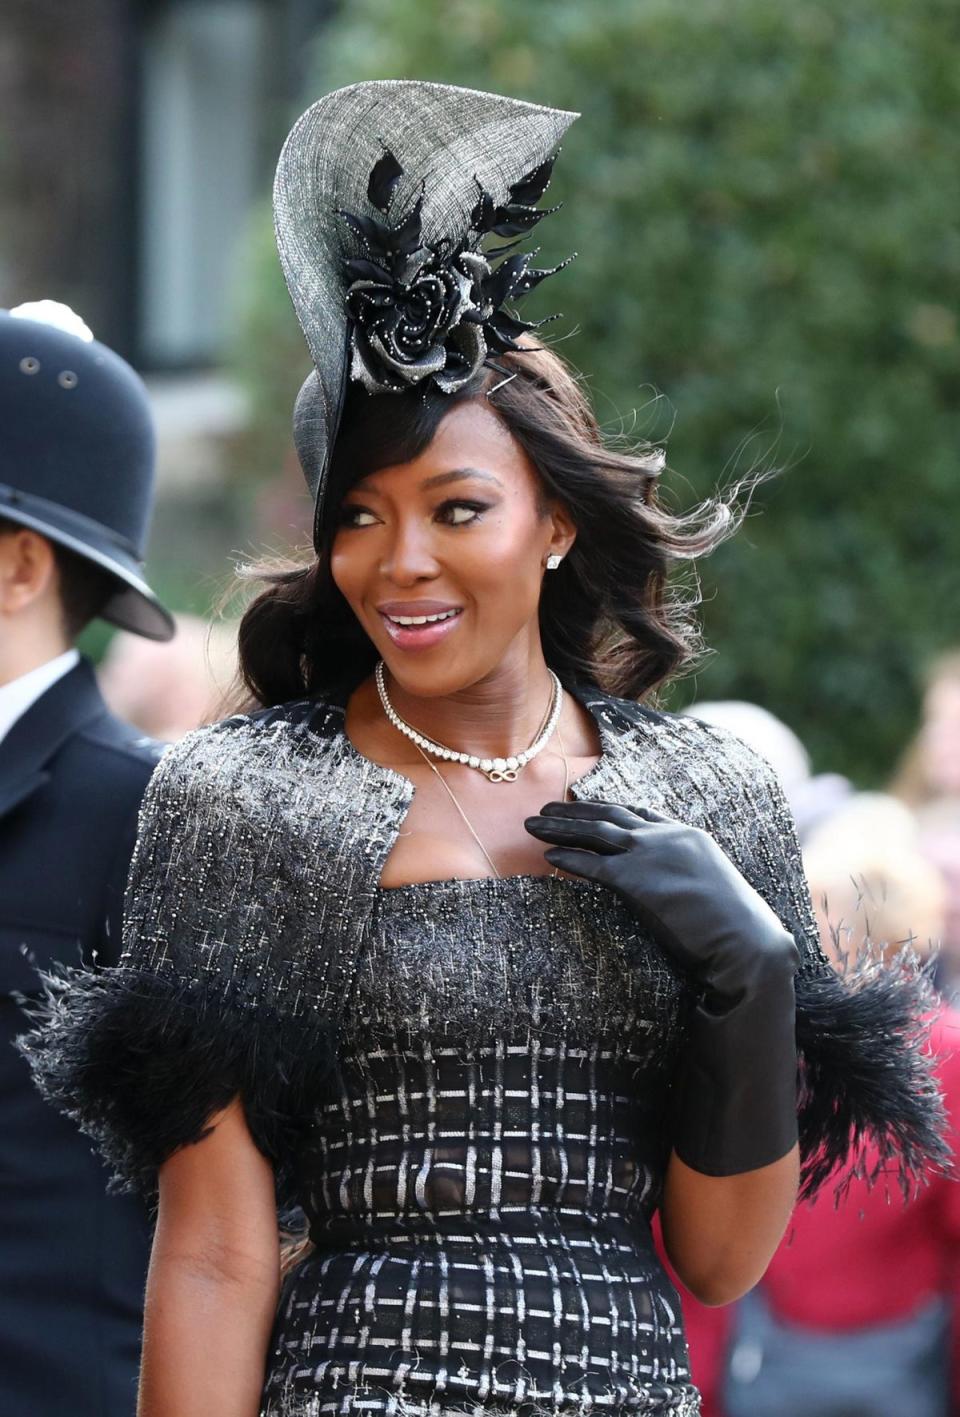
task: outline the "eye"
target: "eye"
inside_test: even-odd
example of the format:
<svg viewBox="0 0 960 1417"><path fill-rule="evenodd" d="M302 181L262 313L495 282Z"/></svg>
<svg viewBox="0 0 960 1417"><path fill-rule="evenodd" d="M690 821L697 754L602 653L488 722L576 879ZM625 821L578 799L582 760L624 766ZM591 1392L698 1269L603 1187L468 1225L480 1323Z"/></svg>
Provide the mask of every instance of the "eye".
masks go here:
<svg viewBox="0 0 960 1417"><path fill-rule="evenodd" d="M377 519L372 512L362 506L354 505L346 505L341 508L340 523L342 527L360 527L369 526L375 523Z"/></svg>
<svg viewBox="0 0 960 1417"><path fill-rule="evenodd" d="M438 510L437 517L450 525L457 526L469 524L480 519L483 513L489 509L489 504L472 501L447 501Z"/></svg>

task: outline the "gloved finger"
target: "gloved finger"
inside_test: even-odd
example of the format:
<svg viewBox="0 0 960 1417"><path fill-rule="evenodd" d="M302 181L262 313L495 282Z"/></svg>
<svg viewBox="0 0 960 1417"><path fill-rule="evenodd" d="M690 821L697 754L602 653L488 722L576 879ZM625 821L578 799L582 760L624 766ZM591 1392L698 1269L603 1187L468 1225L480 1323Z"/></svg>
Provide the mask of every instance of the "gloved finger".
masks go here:
<svg viewBox="0 0 960 1417"><path fill-rule="evenodd" d="M576 817L584 819L602 818L627 829L639 827L643 824L675 826L682 825L678 820L647 806L624 807L620 804L586 800L576 800L571 802L546 804L542 809L542 814L552 816Z"/></svg>
<svg viewBox="0 0 960 1417"><path fill-rule="evenodd" d="M568 845L605 854L617 854L629 848L634 842L629 831L601 819L586 821L540 815L527 818L524 824L529 833L540 839L562 846Z"/></svg>
<svg viewBox="0 0 960 1417"><path fill-rule="evenodd" d="M651 824L670 825L678 825L678 819L669 816L655 809L645 806L638 806L633 809L635 814Z"/></svg>
<svg viewBox="0 0 960 1417"><path fill-rule="evenodd" d="M554 847L544 853L546 860L553 866L566 873L603 883L605 879L606 856L572 848Z"/></svg>
<svg viewBox="0 0 960 1417"><path fill-rule="evenodd" d="M626 830L641 826L644 820L639 811L633 811L618 804L599 801L582 801L576 800L571 802L552 802L545 804L541 811L542 816L553 818L575 819L585 821L605 820Z"/></svg>

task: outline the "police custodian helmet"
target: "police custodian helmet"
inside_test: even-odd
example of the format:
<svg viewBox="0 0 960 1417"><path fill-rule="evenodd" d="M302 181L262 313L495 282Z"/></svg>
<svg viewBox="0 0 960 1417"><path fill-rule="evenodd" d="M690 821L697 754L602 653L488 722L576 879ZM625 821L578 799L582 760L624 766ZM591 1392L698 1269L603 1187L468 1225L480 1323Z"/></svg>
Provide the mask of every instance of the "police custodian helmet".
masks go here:
<svg viewBox="0 0 960 1417"><path fill-rule="evenodd" d="M97 340L69 308L44 301L0 313L0 518L33 529L108 573L116 586L100 616L123 629L157 640L170 639L174 621L143 579L143 562L152 502L155 468L155 433L147 394L141 379L124 360Z"/></svg>

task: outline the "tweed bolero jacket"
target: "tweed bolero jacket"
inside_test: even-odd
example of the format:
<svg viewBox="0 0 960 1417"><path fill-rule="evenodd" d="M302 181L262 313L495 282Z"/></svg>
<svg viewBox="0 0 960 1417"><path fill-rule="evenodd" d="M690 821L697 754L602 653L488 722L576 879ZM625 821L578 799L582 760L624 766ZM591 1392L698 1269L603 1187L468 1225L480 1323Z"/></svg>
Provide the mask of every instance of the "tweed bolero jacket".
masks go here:
<svg viewBox="0 0 960 1417"><path fill-rule="evenodd" d="M127 891L123 953L117 968L65 971L46 978L47 1002L21 1046L46 1097L77 1120L105 1154L119 1186L153 1193L158 1166L177 1148L203 1137L212 1115L240 1094L254 1139L275 1168L281 1205L295 1201L297 1152L337 1065L338 1026L354 982L384 864L414 794L410 780L361 756L346 735L343 699L293 702L196 731L166 751L147 789ZM764 760L724 730L605 695L587 685L572 690L597 721L602 758L571 790L574 797L650 807L708 831L792 933L802 955L797 981L798 1100L805 1193L812 1193L843 1160L856 1167L871 1139L878 1148L874 1171L895 1169L904 1187L930 1165L944 1165L941 1106L922 1044L930 994L923 973L904 958L892 967L869 960L841 979L821 951L791 816L776 776Z"/></svg>

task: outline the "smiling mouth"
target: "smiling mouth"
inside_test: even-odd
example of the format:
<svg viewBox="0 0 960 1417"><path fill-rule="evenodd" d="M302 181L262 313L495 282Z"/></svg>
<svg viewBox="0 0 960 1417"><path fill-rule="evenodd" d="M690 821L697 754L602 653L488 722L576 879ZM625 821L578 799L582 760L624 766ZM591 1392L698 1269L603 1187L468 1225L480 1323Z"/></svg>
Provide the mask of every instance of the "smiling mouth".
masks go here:
<svg viewBox="0 0 960 1417"><path fill-rule="evenodd" d="M423 614L401 614L395 611L391 613L383 609L379 611L387 634L395 647L401 651L412 652L429 649L443 641L455 632L456 626L463 613L463 607L449 607Z"/></svg>
<svg viewBox="0 0 960 1417"><path fill-rule="evenodd" d="M402 628L413 628L442 623L463 613L459 607L434 614L419 616L410 616L392 615L382 612L384 619L389 623Z"/></svg>

